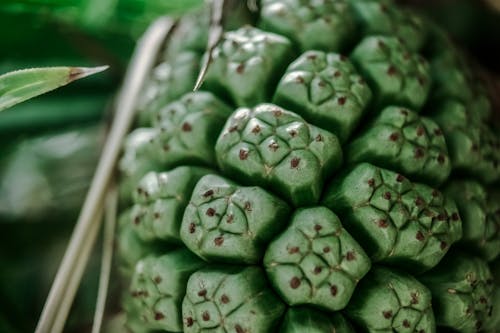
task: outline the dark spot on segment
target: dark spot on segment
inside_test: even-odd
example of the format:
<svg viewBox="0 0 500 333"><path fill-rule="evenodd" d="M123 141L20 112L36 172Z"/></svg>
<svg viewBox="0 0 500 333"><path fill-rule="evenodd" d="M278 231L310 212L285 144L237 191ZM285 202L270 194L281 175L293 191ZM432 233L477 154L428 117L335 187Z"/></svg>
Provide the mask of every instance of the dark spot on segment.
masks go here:
<svg viewBox="0 0 500 333"><path fill-rule="evenodd" d="M434 189L431 194L433 197L438 197L439 195L439 191Z"/></svg>
<svg viewBox="0 0 500 333"><path fill-rule="evenodd" d="M314 60L318 57L314 54L308 54L307 57L307 59L312 60Z"/></svg>
<svg viewBox="0 0 500 333"><path fill-rule="evenodd" d="M226 304L228 304L230 301L229 297L225 294L223 294L220 299L221 303Z"/></svg>
<svg viewBox="0 0 500 333"><path fill-rule="evenodd" d="M437 160L439 164L443 164L445 163L445 159L446 159L444 155L443 154L439 154L437 158Z"/></svg>
<svg viewBox="0 0 500 333"><path fill-rule="evenodd" d="M203 197L207 198L208 197L212 196L214 193L214 191L212 190L207 190L203 195Z"/></svg>
<svg viewBox="0 0 500 333"><path fill-rule="evenodd" d="M488 303L486 297L482 296L481 296L479 300L480 303L482 304L486 304Z"/></svg>
<svg viewBox="0 0 500 333"><path fill-rule="evenodd" d="M416 239L419 241L424 241L425 239L425 238L424 234L420 231L419 230L416 234Z"/></svg>
<svg viewBox="0 0 500 333"><path fill-rule="evenodd" d="M245 69L245 65L242 63L241 63L236 67L236 71L238 74L242 74L243 73Z"/></svg>
<svg viewBox="0 0 500 333"><path fill-rule="evenodd" d="M382 49L386 48L386 44L381 40L379 40L378 42L378 46L381 50Z"/></svg>
<svg viewBox="0 0 500 333"><path fill-rule="evenodd" d="M249 152L248 150L244 149L240 149L239 154L239 159L242 160L246 160L248 158Z"/></svg>
<svg viewBox="0 0 500 333"><path fill-rule="evenodd" d="M252 211L252 206L250 202L248 201L246 201L244 205L244 210L250 212Z"/></svg>
<svg viewBox="0 0 500 333"><path fill-rule="evenodd" d="M231 126L228 130L228 132L232 133L238 130L238 126Z"/></svg>
<svg viewBox="0 0 500 333"><path fill-rule="evenodd" d="M329 253L331 249L329 248L331 247L324 247L323 249L323 253Z"/></svg>
<svg viewBox="0 0 500 333"><path fill-rule="evenodd" d="M319 80L321 81L318 81L318 86L321 87L325 87L326 85L326 84L323 80Z"/></svg>
<svg viewBox="0 0 500 333"><path fill-rule="evenodd" d="M399 174L398 174L396 178L396 181L398 182L402 182L406 179L405 178L403 175Z"/></svg>
<svg viewBox="0 0 500 333"><path fill-rule="evenodd" d="M294 254L299 252L300 251L299 247L295 247L297 246L288 248L288 253L290 254Z"/></svg>
<svg viewBox="0 0 500 333"><path fill-rule="evenodd" d="M207 295L207 290L205 289L200 290L197 294L199 295L197 296L204 297Z"/></svg>
<svg viewBox="0 0 500 333"><path fill-rule="evenodd" d="M341 59L339 60L343 62L347 61L347 57L344 55L340 55L339 59Z"/></svg>
<svg viewBox="0 0 500 333"><path fill-rule="evenodd" d="M346 97L341 97L337 99L338 104L341 105L341 106L345 104L347 99Z"/></svg>
<svg viewBox="0 0 500 333"><path fill-rule="evenodd" d="M418 79L419 84L422 86L426 85L427 81L425 77L421 76L418 76L417 81Z"/></svg>
<svg viewBox="0 0 500 333"><path fill-rule="evenodd" d="M411 302L410 300L411 304L413 304L414 305L419 303L418 296L418 294L416 293L412 293L410 294L411 298Z"/></svg>
<svg viewBox="0 0 500 333"><path fill-rule="evenodd" d="M290 281L290 287L293 289L297 289L301 284L301 280L297 277L293 277Z"/></svg>
<svg viewBox="0 0 500 333"><path fill-rule="evenodd" d="M315 224L314 229L317 233L318 232L322 230L322 226L318 224Z"/></svg>
<svg viewBox="0 0 500 333"><path fill-rule="evenodd" d="M443 133L441 129L437 128L434 130L434 134L437 136L439 136L443 135Z"/></svg>
<svg viewBox="0 0 500 333"><path fill-rule="evenodd" d="M346 254L346 260L348 261L352 261L356 259L356 256L354 251L348 251Z"/></svg>
<svg viewBox="0 0 500 333"><path fill-rule="evenodd" d="M162 280L161 276L157 276L154 278L154 282L157 284L161 283L162 281Z"/></svg>
<svg viewBox="0 0 500 333"><path fill-rule="evenodd" d="M300 162L300 158L295 157L291 159L290 165L292 169L294 169L298 167Z"/></svg>
<svg viewBox="0 0 500 333"><path fill-rule="evenodd" d="M193 326L194 322L193 318L191 317L187 317L186 320L186 326L189 327Z"/></svg>
<svg viewBox="0 0 500 333"><path fill-rule="evenodd" d="M481 330L481 329L483 325L481 321L477 321L475 325L475 326L478 331Z"/></svg>
<svg viewBox="0 0 500 333"><path fill-rule="evenodd" d="M419 147L415 149L414 153L414 157L418 159L423 157L424 155L425 154L423 149Z"/></svg>
<svg viewBox="0 0 500 333"><path fill-rule="evenodd" d="M383 195L383 198L387 200L391 200L391 196L392 197L391 193L387 191L387 193L386 191Z"/></svg>
<svg viewBox="0 0 500 333"><path fill-rule="evenodd" d="M391 65L391 67L390 65L387 71L387 73L389 76L393 76L397 74L397 70L395 66Z"/></svg>
<svg viewBox="0 0 500 333"><path fill-rule="evenodd" d="M135 225L136 225L140 224L141 220L139 216L135 216L134 221L133 221Z"/></svg>
<svg viewBox="0 0 500 333"><path fill-rule="evenodd" d="M479 146L477 144L473 144L471 147L471 150L475 152L479 151Z"/></svg>
<svg viewBox="0 0 500 333"><path fill-rule="evenodd" d="M415 200L415 205L419 206L423 206L425 203L425 202L421 197L417 197Z"/></svg>
<svg viewBox="0 0 500 333"><path fill-rule="evenodd" d="M389 139L392 141L397 141L399 138L399 134L395 132L393 133L389 136Z"/></svg>
<svg viewBox="0 0 500 333"><path fill-rule="evenodd" d="M217 211L213 208L211 207L206 210L206 215L210 217L211 217L215 216L216 212Z"/></svg>
<svg viewBox="0 0 500 333"><path fill-rule="evenodd" d="M303 77L299 75L299 76L296 77L295 80L296 83L303 84L305 81Z"/></svg>
<svg viewBox="0 0 500 333"><path fill-rule="evenodd" d="M192 129L192 128L191 124L190 124L186 122L184 122L182 126L182 131L186 132L190 132Z"/></svg>
<svg viewBox="0 0 500 333"><path fill-rule="evenodd" d="M223 236L219 236L214 239L214 244L217 246L221 246L223 244L224 240Z"/></svg>
<svg viewBox="0 0 500 333"><path fill-rule="evenodd" d="M331 295L335 297L336 295L337 297L338 291L338 287L335 285L331 285L330 287L330 291Z"/></svg>
<svg viewBox="0 0 500 333"><path fill-rule="evenodd" d="M377 222L379 227L382 228L387 228L389 225L388 221L385 219L381 219Z"/></svg>
<svg viewBox="0 0 500 333"><path fill-rule="evenodd" d="M156 312L154 318L154 319L158 321L159 320L161 320L165 318L165 315L163 313L157 312Z"/></svg>
<svg viewBox="0 0 500 333"><path fill-rule="evenodd" d="M289 135L293 138L297 136L297 134L298 134L296 130L292 129L293 130L288 131Z"/></svg>
<svg viewBox="0 0 500 333"><path fill-rule="evenodd" d="M321 273L322 271L322 267L318 266L316 266L313 271L314 275L315 273L316 275Z"/></svg>
<svg viewBox="0 0 500 333"><path fill-rule="evenodd" d="M261 127L258 125L256 125L256 126L252 128L252 133L257 134L261 132Z"/></svg>
<svg viewBox="0 0 500 333"><path fill-rule="evenodd" d="M236 333L246 333L246 329L245 331L238 323L237 325L236 323L235 328Z"/></svg>
<svg viewBox="0 0 500 333"><path fill-rule="evenodd" d="M447 218L447 214L445 213L440 213L439 215L438 213L437 219L440 221L445 221Z"/></svg>
<svg viewBox="0 0 500 333"><path fill-rule="evenodd" d="M196 230L196 225L194 223L190 223L189 227L189 231L191 234L195 232Z"/></svg>
<svg viewBox="0 0 500 333"><path fill-rule="evenodd" d="M160 213L156 212L154 214L154 219L159 219L160 217Z"/></svg>
<svg viewBox="0 0 500 333"><path fill-rule="evenodd" d="M166 152L170 150L170 146L168 144L164 144L162 147L162 150Z"/></svg>
<svg viewBox="0 0 500 333"><path fill-rule="evenodd" d="M232 223L234 219L234 215L233 214L229 214L228 216L227 214L226 222L230 224Z"/></svg>
<svg viewBox="0 0 500 333"><path fill-rule="evenodd" d="M282 116L283 112L279 109L275 109L274 111L273 109L273 113L274 117L277 117L275 118Z"/></svg>
<svg viewBox="0 0 500 333"><path fill-rule="evenodd" d="M441 241L440 244L440 248L441 250L445 250L448 246L447 242L443 241Z"/></svg>
<svg viewBox="0 0 500 333"><path fill-rule="evenodd" d="M322 135L318 134L315 139L315 141L320 142L324 141L323 140L323 139Z"/></svg>
<svg viewBox="0 0 500 333"><path fill-rule="evenodd" d="M338 78L339 77L341 76L341 72L339 71L335 71L333 76Z"/></svg>
<svg viewBox="0 0 500 333"><path fill-rule="evenodd" d="M392 318L393 313L391 313L393 312L389 310L387 311L383 311L383 313L382 313L384 317L384 318L388 319Z"/></svg>
<svg viewBox="0 0 500 333"><path fill-rule="evenodd" d="M410 326L410 322L406 319L404 320L403 321L403 325L405 328L409 328Z"/></svg>
<svg viewBox="0 0 500 333"><path fill-rule="evenodd" d="M279 146L277 142L276 141L272 141L268 146L269 149L275 152L276 151L278 150Z"/></svg>
<svg viewBox="0 0 500 333"><path fill-rule="evenodd" d="M425 130L422 126L418 126L416 132L417 136L419 136L420 138L420 136L424 135L425 131Z"/></svg>
<svg viewBox="0 0 500 333"><path fill-rule="evenodd" d="M372 178L367 181L369 182L367 182L370 187L374 187L375 185L375 179Z"/></svg>
<svg viewBox="0 0 500 333"><path fill-rule="evenodd" d="M210 320L210 316L208 312L206 311L202 313L202 318L204 321L208 321Z"/></svg>
<svg viewBox="0 0 500 333"><path fill-rule="evenodd" d="M408 114L408 110L404 109L400 109L400 113L404 116L408 116L409 112Z"/></svg>

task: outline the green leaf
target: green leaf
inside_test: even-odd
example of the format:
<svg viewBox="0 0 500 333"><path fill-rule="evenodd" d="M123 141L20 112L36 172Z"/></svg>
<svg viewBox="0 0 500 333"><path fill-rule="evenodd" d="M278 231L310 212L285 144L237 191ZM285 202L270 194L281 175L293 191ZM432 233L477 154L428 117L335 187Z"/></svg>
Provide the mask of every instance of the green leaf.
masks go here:
<svg viewBox="0 0 500 333"><path fill-rule="evenodd" d="M80 67L54 67L26 69L10 72L0 76L0 112L14 105L50 91L76 80L102 71L108 68L108 66L92 67L94 68Z"/></svg>

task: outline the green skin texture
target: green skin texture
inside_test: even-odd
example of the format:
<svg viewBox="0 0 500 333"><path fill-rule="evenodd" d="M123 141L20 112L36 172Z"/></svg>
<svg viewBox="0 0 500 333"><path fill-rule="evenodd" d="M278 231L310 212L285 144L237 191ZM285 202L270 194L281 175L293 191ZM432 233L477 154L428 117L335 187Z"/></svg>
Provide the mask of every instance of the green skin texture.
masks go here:
<svg viewBox="0 0 500 333"><path fill-rule="evenodd" d="M203 329L214 333L233 332L272 332L277 320L285 312L285 307L282 302L267 286L264 272L258 267L251 266L244 268L225 268L221 269L209 268L198 271L189 278L186 295L183 302L182 313L184 324L184 333L199 332Z"/></svg>
<svg viewBox="0 0 500 333"><path fill-rule="evenodd" d="M366 327L366 332L391 333L395 331L403 333L419 332L432 333L436 332L434 324L435 320L431 306L431 292L412 276L394 270L381 267L373 268L366 278L361 281L345 311L347 316Z"/></svg>
<svg viewBox="0 0 500 333"><path fill-rule="evenodd" d="M437 264L446 253L451 245L460 239L462 232L461 222L458 210L453 200L443 196L440 192L426 185L411 182L400 174L365 163L358 165L342 177L338 177L327 189L323 203L337 212L344 222L345 226L351 234L356 235L374 262L382 262L396 264L414 272L428 270Z"/></svg>
<svg viewBox="0 0 500 333"><path fill-rule="evenodd" d="M337 216L326 207L315 207L297 210L293 216L288 228L278 237L269 244L264 259L264 265L274 288L289 305L309 304L332 311L340 310L346 306L358 281L368 272L371 266L370 260L361 247L342 227Z"/></svg>
<svg viewBox="0 0 500 333"><path fill-rule="evenodd" d="M306 307L290 307L286 313L281 326L279 333L301 333L305 332L316 333L332 332L339 333L354 333L354 330L340 313L336 313L332 315L320 312L320 311Z"/></svg>
<svg viewBox="0 0 500 333"><path fill-rule="evenodd" d="M321 187L327 175L331 175L342 164L342 152L337 137L329 132L308 124L299 116L272 104L262 104L252 109L244 108L238 109L228 120L215 146L218 163L223 172L246 183L256 184L271 189L281 195L295 206L311 205L318 202L321 194Z"/></svg>
<svg viewBox="0 0 500 333"><path fill-rule="evenodd" d="M287 0L283 1L275 0L263 0L261 4L261 14L259 23L259 27L267 31L273 32L288 37L302 51L314 49L318 49L337 52L344 50L347 44L349 44L355 30L353 15L347 1L324 1L313 2L306 0Z"/></svg>
<svg viewBox="0 0 500 333"><path fill-rule="evenodd" d="M493 293L493 279L490 271L486 263L478 258L458 252L451 256L447 256L440 265L418 278L428 286L432 293L434 309L437 323L442 326L452 328L461 333L469 333L476 332L480 329L490 329L494 327L489 327L492 314L491 310Z"/></svg>
<svg viewBox="0 0 500 333"><path fill-rule="evenodd" d="M276 332L280 330L302 331L330 329L331 323L322 319L309 324L305 318L340 309L359 327L374 331L379 324L383 332L436 332L429 290L399 268L418 274L429 270L433 272L456 253L445 255L462 238L462 222L453 200L430 187L413 181L422 181L436 186L446 180L450 171L494 182L500 172L480 164L468 168L457 167L457 156L468 156L471 146L456 144L458 153L449 145L448 115L439 121L437 108L449 101L465 104L466 121L459 124L471 125L483 159L493 166L495 159L493 133L485 122L490 107L480 90L471 88L471 76L455 61L448 62L441 73L438 66L443 47L431 25L429 31L434 34L427 43L423 24L406 12L395 9L389 1L356 0L328 2L340 8L348 1L352 7L341 15L317 12L320 1L304 6L301 1L265 1L257 25L272 32L247 27L225 33L215 50L202 91L189 94L194 107L183 97L171 104L163 101L150 110L151 137L125 152L133 167L124 170L139 170L144 164L162 165L162 172L181 164L210 167L214 173L201 179L193 191L184 193L191 198L181 224L181 238L196 260L205 262L205 268L179 283L177 292L185 294L182 305L164 316L177 318L182 306L183 332ZM177 55L193 52L201 58L206 42L206 27L195 31L181 22L164 57L172 65ZM321 25L314 15L324 15L326 25L338 22L356 22L355 33L341 33L350 29L348 25L337 28L339 35L317 33L317 39L303 35L312 23ZM318 279L325 273L336 277L326 289L328 296L322 299L306 290L308 279ZM379 133L385 141L396 130L402 139L394 147L407 144L403 154L390 155L373 136ZM144 320L137 313L153 313L150 301L132 303L129 296L126 300L131 323ZM327 253L337 260L329 266L315 253L324 238L330 239L331 251ZM345 118L317 113L325 103L336 105ZM409 164L405 156L414 157L417 147L431 152L418 163ZM474 258L480 264L469 266L468 271L487 277L484 259ZM486 207L488 220L497 221L496 206L490 202ZM270 20L273 7L285 7L283 18ZM341 38L343 40L320 49L321 38ZM192 76L172 73L179 81L179 87L192 80ZM131 262L142 256L149 242L134 242L140 253ZM289 32L290 39L276 33L270 21ZM476 325L474 317L464 316L467 328ZM300 243L299 252L286 247L289 241ZM425 50L431 65L419 55L415 50ZM441 309L446 314L454 304L445 302ZM414 113L421 110L439 125ZM306 43L317 43L319 50L313 52ZM361 158L355 145L368 149ZM486 318L484 328L493 327L494 321ZM453 94L465 87L468 92L458 97ZM439 128L443 131L449 151L448 156ZM318 221L326 221L321 229L314 229ZM351 55L348 60L331 51ZM236 212L228 226L228 212ZM443 291L437 290L433 298L438 300ZM403 108L409 109L403 118L399 112ZM385 307L392 312L387 317L382 311ZM342 142L347 163L343 165ZM327 266L318 271L316 263ZM394 35L406 40L405 46ZM200 243L194 236L207 240ZM138 162L133 158L150 160Z"/></svg>
<svg viewBox="0 0 500 333"><path fill-rule="evenodd" d="M139 237L144 241L161 240L180 243L180 227L185 209L189 201L189 197L186 193L191 193L199 179L210 172L210 170L196 167L179 167L167 172L158 173L154 172L149 173L142 178L133 194L134 205L132 208L131 221Z"/></svg>
<svg viewBox="0 0 500 333"><path fill-rule="evenodd" d="M427 98L430 88L430 75L429 66L426 60L417 54L412 52L400 41L396 37L374 36L370 36L362 40L355 48L351 54L351 59L361 73L368 81L373 92L374 98L374 106L376 110L389 105L399 105L415 110L420 110Z"/></svg>
<svg viewBox="0 0 500 333"><path fill-rule="evenodd" d="M278 85L273 99L273 103L280 105L293 111L302 116L309 122L336 134L341 142L345 142L359 122L371 99L372 95L371 91L364 80L357 73L350 61L345 57L335 53L328 53L317 51L307 51L290 65Z"/></svg>
<svg viewBox="0 0 500 333"><path fill-rule="evenodd" d="M500 253L500 227L499 210L500 206L498 192L490 196L485 188L480 183L473 181L453 181L446 186L445 191L448 195L456 201L463 221L463 236L460 242L488 261L495 259Z"/></svg>
<svg viewBox="0 0 500 333"><path fill-rule="evenodd" d="M442 131L430 118L421 117L416 113L404 108L393 107L384 108L371 125L346 146L346 159L349 164L355 164L361 162L369 162L401 173L413 179L437 186L444 182L448 177L451 171L451 166L446 144Z"/></svg>
<svg viewBox="0 0 500 333"><path fill-rule="evenodd" d="M363 35L393 35L405 41L406 45L413 51L417 51L421 49L426 40L427 34L424 21L419 17L408 11L398 8L394 4L392 0L349 0L355 13L356 19L361 26Z"/></svg>
<svg viewBox="0 0 500 333"><path fill-rule="evenodd" d="M207 175L200 180L194 190L189 204L185 211L180 232L183 243L194 253L207 261L256 264L261 260L266 245L279 232L285 227L290 209L284 201L258 187L243 187L216 175Z"/></svg>

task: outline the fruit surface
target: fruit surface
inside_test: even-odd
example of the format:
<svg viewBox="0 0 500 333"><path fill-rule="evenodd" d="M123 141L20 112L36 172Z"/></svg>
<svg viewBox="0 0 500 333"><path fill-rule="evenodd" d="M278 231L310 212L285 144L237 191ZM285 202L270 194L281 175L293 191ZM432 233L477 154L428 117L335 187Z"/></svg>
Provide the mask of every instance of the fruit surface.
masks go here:
<svg viewBox="0 0 500 333"><path fill-rule="evenodd" d="M144 91L139 106L138 127L129 134L121 163L123 212L119 237L123 278L132 282L123 300L131 331L208 332L439 332L447 329L462 332L495 332L500 301L493 268L500 251L499 196L495 186L499 181L500 138L489 120L492 110L471 66L436 26L387 0L262 0L256 13L235 12L229 29L215 47L202 90L190 92L203 59L209 30L206 10L184 17L173 31ZM241 14L240 27L234 23Z"/></svg>

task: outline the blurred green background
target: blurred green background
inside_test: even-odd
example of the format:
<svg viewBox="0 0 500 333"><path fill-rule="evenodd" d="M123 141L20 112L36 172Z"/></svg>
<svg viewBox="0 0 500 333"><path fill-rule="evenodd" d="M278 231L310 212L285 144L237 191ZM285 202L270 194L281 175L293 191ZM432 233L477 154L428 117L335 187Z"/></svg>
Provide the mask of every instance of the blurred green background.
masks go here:
<svg viewBox="0 0 500 333"><path fill-rule="evenodd" d="M69 86L14 107L0 114L0 332L32 332L63 254L91 178L111 115L112 100L118 88L137 39L152 20L165 13L177 15L188 8L201 4L203 0L0 0L0 74L16 69L54 65L87 66L110 65L110 69L104 73L78 81ZM492 82L500 82L500 12L479 0L400 0L406 5L415 7L448 29L457 41L489 71ZM71 313L66 332L87 332L90 328L97 291L97 272L99 268L99 245L91 261Z"/></svg>

